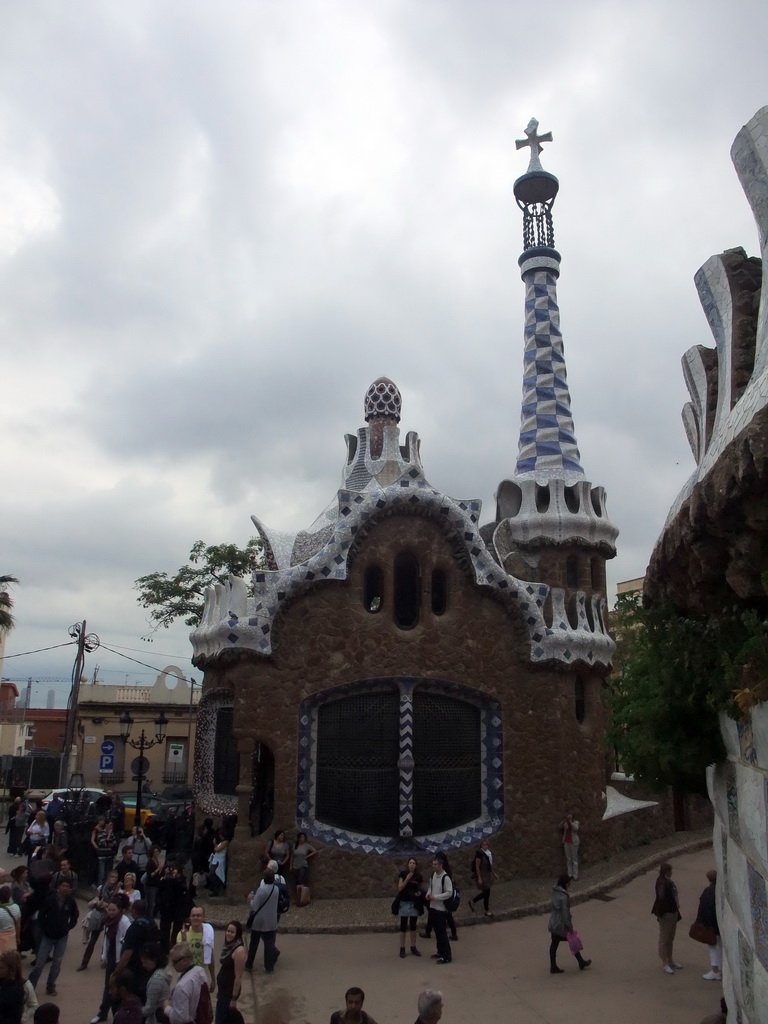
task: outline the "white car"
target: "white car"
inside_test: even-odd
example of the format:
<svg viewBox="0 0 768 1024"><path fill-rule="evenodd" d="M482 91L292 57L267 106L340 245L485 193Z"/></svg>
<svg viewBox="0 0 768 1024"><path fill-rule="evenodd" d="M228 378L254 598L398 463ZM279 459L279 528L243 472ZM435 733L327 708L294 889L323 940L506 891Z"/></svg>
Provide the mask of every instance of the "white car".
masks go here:
<svg viewBox="0 0 768 1024"><path fill-rule="evenodd" d="M42 808L46 811L48 805L53 799L56 794L60 793L64 799L68 792L66 788L53 790L42 798ZM87 797L90 803L92 803L106 792L100 789L84 789L82 792L83 798Z"/></svg>

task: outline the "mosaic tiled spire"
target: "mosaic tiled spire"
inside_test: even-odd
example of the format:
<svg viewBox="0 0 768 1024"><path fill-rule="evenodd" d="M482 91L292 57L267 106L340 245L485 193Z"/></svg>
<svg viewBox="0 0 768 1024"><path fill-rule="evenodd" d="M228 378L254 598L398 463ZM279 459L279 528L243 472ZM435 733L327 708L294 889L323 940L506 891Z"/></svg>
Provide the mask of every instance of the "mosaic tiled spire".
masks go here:
<svg viewBox="0 0 768 1024"><path fill-rule="evenodd" d="M523 251L518 260L525 289L525 341L522 409L517 461L513 478L501 482L497 491L497 528L494 538L498 558L514 572L527 572L531 569L519 564L519 552L574 544L613 558L618 530L607 517L605 490L585 479L574 429L560 325L556 288L561 256L554 246L552 208L559 189L558 178L542 168L539 156L544 142L552 142L552 133L538 135L538 122L533 118L525 130L526 138L516 142L517 148L530 147L529 170L514 182L514 196L523 213Z"/></svg>
<svg viewBox="0 0 768 1024"><path fill-rule="evenodd" d="M554 247L554 237L551 210L559 188L558 178L542 169L539 157L543 142L552 141L552 134L537 135L538 122L532 119L525 131L527 138L516 142L517 149L530 145L531 155L528 171L514 183L514 195L524 215L524 250L519 260L522 278L525 284L525 344L522 410L516 477L534 477L538 479L564 478L571 484L583 476L573 423L557 301L556 284L559 275L560 255Z"/></svg>

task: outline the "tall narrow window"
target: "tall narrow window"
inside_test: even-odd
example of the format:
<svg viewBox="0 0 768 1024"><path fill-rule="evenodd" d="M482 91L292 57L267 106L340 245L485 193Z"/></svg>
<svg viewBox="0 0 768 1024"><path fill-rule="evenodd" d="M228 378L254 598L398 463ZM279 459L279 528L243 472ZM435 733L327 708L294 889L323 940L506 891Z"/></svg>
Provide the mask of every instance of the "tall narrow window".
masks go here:
<svg viewBox="0 0 768 1024"><path fill-rule="evenodd" d="M364 605L367 611L374 613L379 612L383 605L384 583L382 570L377 566L371 566L366 569L364 583Z"/></svg>
<svg viewBox="0 0 768 1024"><path fill-rule="evenodd" d="M398 555L395 560L394 567L394 617L396 625L401 629L410 629L416 626L419 620L421 591L420 578L420 568L417 558L413 554L406 552Z"/></svg>
<svg viewBox="0 0 768 1024"><path fill-rule="evenodd" d="M584 681L581 676L576 676L574 686L575 708L575 715L576 719L579 724L583 723L586 715L586 694Z"/></svg>
<svg viewBox="0 0 768 1024"><path fill-rule="evenodd" d="M574 555L566 559L566 585L570 588L578 588L578 560Z"/></svg>
<svg viewBox="0 0 768 1024"><path fill-rule="evenodd" d="M434 615L439 616L443 615L447 606L447 584L445 571L441 569L436 569L432 571L431 586L431 597L432 611Z"/></svg>
<svg viewBox="0 0 768 1024"><path fill-rule="evenodd" d="M234 712L232 707L218 709L216 720L216 731L215 736L213 774L214 790L217 794L230 795L235 795L239 777L239 757L236 744L232 732Z"/></svg>

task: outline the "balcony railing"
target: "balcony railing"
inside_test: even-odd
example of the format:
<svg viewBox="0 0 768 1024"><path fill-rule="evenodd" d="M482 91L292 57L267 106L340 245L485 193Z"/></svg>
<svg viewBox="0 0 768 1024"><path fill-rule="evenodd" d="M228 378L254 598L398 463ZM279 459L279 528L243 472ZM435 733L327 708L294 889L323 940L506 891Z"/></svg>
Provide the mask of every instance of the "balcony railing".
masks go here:
<svg viewBox="0 0 768 1024"><path fill-rule="evenodd" d="M125 773L122 771L112 771L114 772L100 774L99 779L102 788L103 788L116 784L122 784L125 780Z"/></svg>
<svg viewBox="0 0 768 1024"><path fill-rule="evenodd" d="M164 784L179 785L187 783L187 774L186 769L182 771L167 771L162 774L162 780Z"/></svg>

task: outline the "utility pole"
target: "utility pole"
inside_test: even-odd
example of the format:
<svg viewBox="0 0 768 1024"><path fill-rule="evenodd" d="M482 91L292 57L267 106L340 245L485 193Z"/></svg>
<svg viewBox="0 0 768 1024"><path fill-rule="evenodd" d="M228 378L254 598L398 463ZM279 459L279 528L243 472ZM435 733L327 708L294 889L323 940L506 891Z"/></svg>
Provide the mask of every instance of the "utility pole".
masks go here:
<svg viewBox="0 0 768 1024"><path fill-rule="evenodd" d="M86 620L76 623L69 628L69 635L76 642L77 650L73 667L71 687L68 702L64 746L61 763L59 785L64 788L68 780L69 764L73 742L75 722L79 698L80 682L84 666L86 652L90 653L97 649L100 645L99 637L95 634L86 634Z"/></svg>

